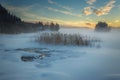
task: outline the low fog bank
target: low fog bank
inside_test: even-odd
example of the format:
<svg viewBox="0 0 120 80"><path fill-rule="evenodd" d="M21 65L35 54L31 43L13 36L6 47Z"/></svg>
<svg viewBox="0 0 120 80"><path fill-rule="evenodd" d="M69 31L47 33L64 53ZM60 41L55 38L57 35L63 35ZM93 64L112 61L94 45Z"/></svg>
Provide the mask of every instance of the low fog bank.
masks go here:
<svg viewBox="0 0 120 80"><path fill-rule="evenodd" d="M56 80L54 79L61 80L119 80L120 78L120 62L119 64L120 58L120 47L119 42L120 44L120 39L119 35L120 33L120 29L113 29L109 32L96 32L92 29L70 28L71 29L66 28L62 28L58 31L61 33L73 34L74 33L79 34L83 36L86 36L99 39L101 41L98 43L94 43L100 47L95 46L93 47L65 46L40 44L36 42L35 43L35 38L42 32L32 33L20 34L12 35L8 35L0 34L0 64L0 80L34 80L32 79L39 80ZM32 61L29 62L25 62L21 60L22 55L23 56L37 56L42 52L50 54L50 57L45 57L42 59L36 59Z"/></svg>

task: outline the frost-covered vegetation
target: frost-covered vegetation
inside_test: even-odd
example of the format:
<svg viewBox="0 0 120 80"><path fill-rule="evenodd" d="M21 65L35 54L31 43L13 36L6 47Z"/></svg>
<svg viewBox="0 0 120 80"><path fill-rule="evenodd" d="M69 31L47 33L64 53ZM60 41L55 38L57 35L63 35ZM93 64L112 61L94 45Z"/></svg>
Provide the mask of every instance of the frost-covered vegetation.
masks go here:
<svg viewBox="0 0 120 80"><path fill-rule="evenodd" d="M37 42L49 44L53 44L58 45L58 44L65 45L72 45L85 46L91 45L91 41L90 38L84 36L84 37L79 34L68 34L62 33L56 32L58 33L45 33L39 34L41 35L37 37L36 40Z"/></svg>
<svg viewBox="0 0 120 80"><path fill-rule="evenodd" d="M120 37L118 37L120 33L120 29L112 29L111 32L107 33L100 32L98 33L91 29L87 29L81 28L83 29L73 28L61 28L59 32L63 34L71 34L71 35L75 33L84 36L90 36L90 38L89 37L83 37L81 38L86 38L92 40L89 38L95 39L94 38L94 37L100 39L102 42L99 43L101 47L100 48L94 47L89 47L69 46L59 46L53 45L39 44L31 40L34 40L35 36L38 36L38 33L32 33L12 35L10 34L8 35L0 34L0 80L120 80L120 75L119 77L120 71L120 43Z"/></svg>

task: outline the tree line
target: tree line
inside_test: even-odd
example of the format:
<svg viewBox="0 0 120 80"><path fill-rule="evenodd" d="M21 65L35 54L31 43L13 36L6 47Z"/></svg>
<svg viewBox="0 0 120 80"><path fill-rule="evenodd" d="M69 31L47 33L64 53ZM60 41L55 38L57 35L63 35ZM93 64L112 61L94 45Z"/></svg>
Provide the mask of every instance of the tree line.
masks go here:
<svg viewBox="0 0 120 80"><path fill-rule="evenodd" d="M16 23L21 22L21 19L20 18L15 16L15 15L10 14L10 12L8 12L4 7L3 8L1 4L0 6L0 23Z"/></svg>
<svg viewBox="0 0 120 80"><path fill-rule="evenodd" d="M48 23L39 22L35 23L27 22L21 20L21 18L17 17L17 16L12 14L5 8L0 4L0 33L18 33L27 32L31 32L41 30L46 30L46 29L58 31L60 26L59 25L58 23L54 23L52 22L48 24Z"/></svg>
<svg viewBox="0 0 120 80"><path fill-rule="evenodd" d="M38 22L38 23L42 28L42 29L46 30L45 29L53 30L57 30L57 32L60 28L59 24L57 23L50 22L52 23L46 22L47 23L42 22Z"/></svg>

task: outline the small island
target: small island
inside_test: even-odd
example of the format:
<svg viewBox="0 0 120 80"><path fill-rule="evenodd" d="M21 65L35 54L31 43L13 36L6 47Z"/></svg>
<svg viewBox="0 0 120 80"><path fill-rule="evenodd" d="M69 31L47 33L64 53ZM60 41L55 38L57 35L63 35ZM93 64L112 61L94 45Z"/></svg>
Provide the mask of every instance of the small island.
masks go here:
<svg viewBox="0 0 120 80"><path fill-rule="evenodd" d="M95 31L102 31L107 32L111 30L111 29L106 22L98 22L95 27Z"/></svg>

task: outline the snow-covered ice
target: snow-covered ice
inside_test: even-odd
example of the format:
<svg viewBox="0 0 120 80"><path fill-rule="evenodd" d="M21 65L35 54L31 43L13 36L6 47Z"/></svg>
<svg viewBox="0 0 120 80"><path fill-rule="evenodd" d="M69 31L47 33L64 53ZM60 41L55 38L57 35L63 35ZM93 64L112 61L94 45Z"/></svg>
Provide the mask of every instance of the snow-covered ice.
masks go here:
<svg viewBox="0 0 120 80"><path fill-rule="evenodd" d="M95 44L100 46L96 46L90 47L68 46L56 45L52 45L40 44L34 41L34 40L38 34L41 34L39 32L33 33L25 33L27 34L21 33L23 34L10 35L0 34L0 80L120 80L120 62L119 64L120 58L120 39L119 35L120 33L120 29L112 29L111 32L105 32L99 33L101 32L95 32L95 31L91 29L73 28L61 28L59 32L63 33L67 33L71 34L75 33L80 34L84 36L89 36L93 38L97 38L101 40L101 42ZM21 60L22 55L23 56L39 56L40 52L40 51L46 54L50 54L51 55L42 59L36 59L32 61L25 62Z"/></svg>

